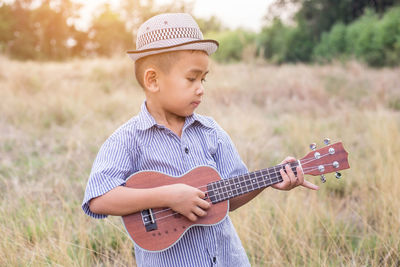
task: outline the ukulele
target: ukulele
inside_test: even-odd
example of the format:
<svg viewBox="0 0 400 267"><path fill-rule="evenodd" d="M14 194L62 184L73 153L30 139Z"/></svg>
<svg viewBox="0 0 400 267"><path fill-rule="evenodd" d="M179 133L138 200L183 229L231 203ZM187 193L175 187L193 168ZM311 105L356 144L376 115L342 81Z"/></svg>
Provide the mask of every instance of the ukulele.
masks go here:
<svg viewBox="0 0 400 267"><path fill-rule="evenodd" d="M132 240L141 248L150 251L163 251L174 245L185 233L190 228L197 225L205 226L214 225L223 220L228 213L230 199L249 192L275 184L283 181L279 171L286 164L281 164L276 166L252 172L227 179L221 179L220 175L214 168L206 166L197 167L179 177L174 177L155 171L142 171L134 174L127 179L126 186L132 188L143 189L178 183L182 183L201 189L205 194L205 200L211 204L206 216L198 217L197 222L192 222L184 216L169 208L158 208L148 209L128 215L122 217L123 223ZM298 161L289 163L296 176L296 167L300 166L304 174L316 176L321 175L322 182L326 181L324 174L336 171L336 178L340 178L341 174L337 171L350 168L348 161L348 154L344 149L341 142L329 145L329 139L325 139L326 146L317 150L315 143L310 145L312 151Z"/></svg>

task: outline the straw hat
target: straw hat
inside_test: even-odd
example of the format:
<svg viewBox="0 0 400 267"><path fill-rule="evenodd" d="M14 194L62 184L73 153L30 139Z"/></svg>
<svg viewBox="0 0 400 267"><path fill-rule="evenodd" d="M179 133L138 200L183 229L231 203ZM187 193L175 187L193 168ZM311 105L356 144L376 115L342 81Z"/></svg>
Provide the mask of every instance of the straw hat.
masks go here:
<svg viewBox="0 0 400 267"><path fill-rule="evenodd" d="M183 13L168 13L152 17L141 25L138 31L136 43L136 50L127 51L130 58L134 60L150 55L166 52L180 50L202 50L206 52L210 55L216 51L219 45L217 41L213 40L204 40L201 30L193 18L189 14Z"/></svg>

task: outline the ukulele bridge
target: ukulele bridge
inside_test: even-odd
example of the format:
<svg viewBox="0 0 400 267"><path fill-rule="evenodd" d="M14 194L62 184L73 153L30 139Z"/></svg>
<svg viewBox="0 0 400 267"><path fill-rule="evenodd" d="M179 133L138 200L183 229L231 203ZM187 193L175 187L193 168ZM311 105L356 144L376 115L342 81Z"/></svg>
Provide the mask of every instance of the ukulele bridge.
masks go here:
<svg viewBox="0 0 400 267"><path fill-rule="evenodd" d="M157 226L152 209L147 209L141 211L142 220L147 232L155 230L157 230Z"/></svg>

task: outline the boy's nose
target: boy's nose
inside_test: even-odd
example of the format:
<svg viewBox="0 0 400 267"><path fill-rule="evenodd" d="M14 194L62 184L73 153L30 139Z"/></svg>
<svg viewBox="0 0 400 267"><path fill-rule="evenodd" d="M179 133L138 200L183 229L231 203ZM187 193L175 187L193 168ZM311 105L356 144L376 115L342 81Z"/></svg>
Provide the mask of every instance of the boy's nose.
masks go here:
<svg viewBox="0 0 400 267"><path fill-rule="evenodd" d="M204 93L204 89L203 84L199 84L201 85L197 88L196 93L198 95L203 95Z"/></svg>

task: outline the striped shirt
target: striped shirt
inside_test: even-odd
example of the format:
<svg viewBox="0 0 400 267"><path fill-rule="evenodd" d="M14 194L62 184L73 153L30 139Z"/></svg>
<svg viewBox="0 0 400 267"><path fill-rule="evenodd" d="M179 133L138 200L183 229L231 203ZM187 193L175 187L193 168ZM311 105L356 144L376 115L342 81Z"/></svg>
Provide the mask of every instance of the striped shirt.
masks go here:
<svg viewBox="0 0 400 267"><path fill-rule="evenodd" d="M103 144L94 162L87 185L82 207L85 213L95 218L105 218L106 215L96 214L90 211L88 203L91 199L101 195L118 186L124 185L127 178L134 173L145 170L152 170L162 172L170 176L181 176L193 168L203 165L214 167L223 179L233 177L247 172L247 168L240 158L229 136L212 118L199 115L195 113L187 117L180 137L164 126L158 124L148 111L144 102L140 113L116 130ZM135 245L135 256L137 266L250 266L248 258L229 217L228 215L219 224L211 226L192 226L175 245L161 252L149 252Z"/></svg>

